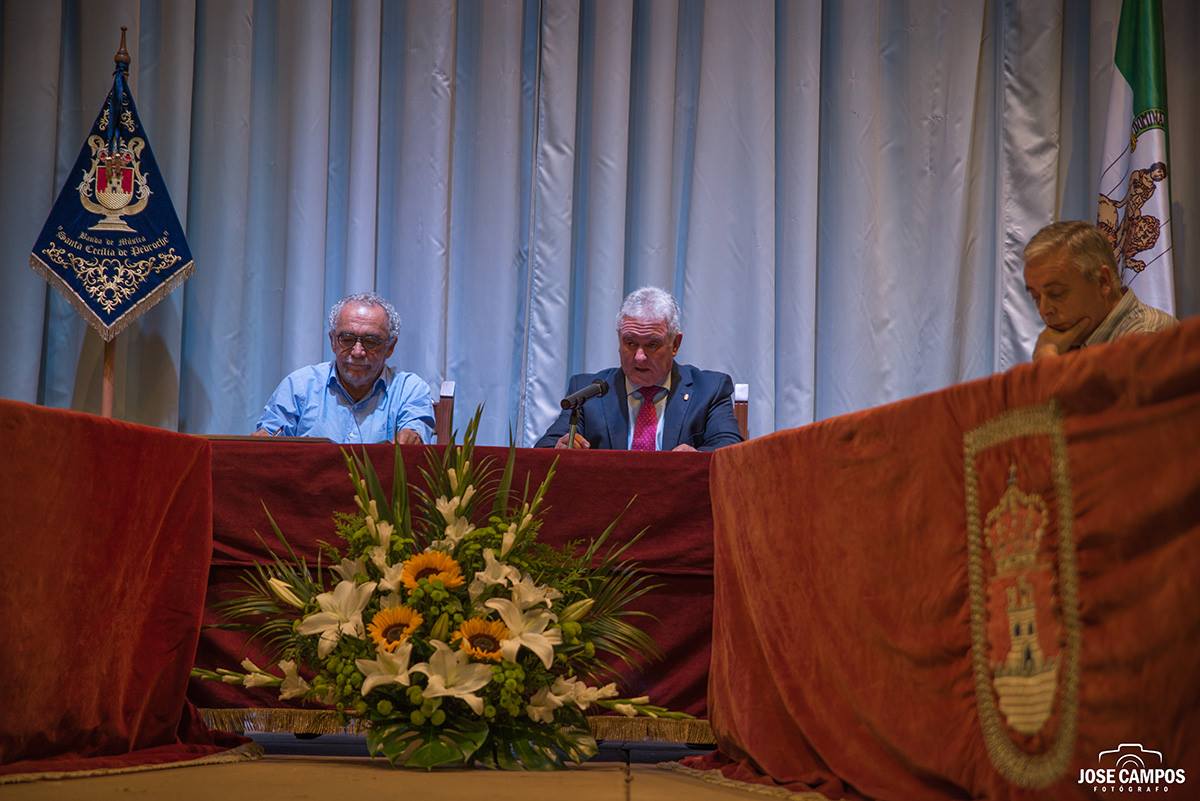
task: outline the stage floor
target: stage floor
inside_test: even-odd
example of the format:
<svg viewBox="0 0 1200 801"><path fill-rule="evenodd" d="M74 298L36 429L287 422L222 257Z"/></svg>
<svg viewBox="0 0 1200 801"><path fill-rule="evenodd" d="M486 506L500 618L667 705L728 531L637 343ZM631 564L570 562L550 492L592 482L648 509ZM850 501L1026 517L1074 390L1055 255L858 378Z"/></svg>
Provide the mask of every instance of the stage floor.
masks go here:
<svg viewBox="0 0 1200 801"><path fill-rule="evenodd" d="M274 799L321 801L328 799L420 798L424 801L458 801L469 798L486 798L490 801L519 801L563 799L574 801L675 801L681 797L693 801L746 801L765 798L761 793L714 784L689 775L651 765L634 764L627 784L624 764L592 762L573 770L546 773L475 770L422 772L392 769L384 762L363 757L328 757L269 755L256 761L164 769L91 778L37 781L0 786L0 797L8 801L61 801L66 798L87 801L130 801L134 799L170 799L174 801L270 801Z"/></svg>

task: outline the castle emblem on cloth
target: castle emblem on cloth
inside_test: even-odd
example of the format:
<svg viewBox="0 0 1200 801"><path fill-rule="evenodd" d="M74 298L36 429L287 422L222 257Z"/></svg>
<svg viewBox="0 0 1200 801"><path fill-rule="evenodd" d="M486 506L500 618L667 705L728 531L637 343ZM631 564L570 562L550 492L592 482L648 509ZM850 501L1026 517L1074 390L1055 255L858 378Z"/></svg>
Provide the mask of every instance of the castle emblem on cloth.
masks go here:
<svg viewBox="0 0 1200 801"><path fill-rule="evenodd" d="M985 526L985 537L996 571L989 583L993 589L1002 590L1005 600L1004 619L1010 644L1002 660L992 664L993 684L999 700L999 709L1009 727L1024 735L1034 735L1040 731L1051 715L1057 680L1058 627L1054 621L1052 593L1041 588L1053 586L1049 563L1039 560L1039 549L1048 521L1047 503L1038 495L1021 492L1017 482L1017 468L1014 463L1010 469L1009 484L996 507L989 512Z"/></svg>
<svg viewBox="0 0 1200 801"><path fill-rule="evenodd" d="M1054 403L1009 411L964 434L964 470L972 664L981 732L992 764L1005 779L1021 787L1038 788L1054 783L1066 773L1075 741L1079 683L1080 628L1071 489L1061 415Z"/></svg>
<svg viewBox="0 0 1200 801"><path fill-rule="evenodd" d="M115 152L111 152L101 136L91 135L86 142L92 153L91 167L85 174L78 188L80 202L83 207L94 214L102 215L102 219L88 229L94 231L121 231L133 233L133 229L120 218L125 215L136 215L146 207L151 193L145 176L141 171L139 157L146 143L136 136L127 142L118 141Z"/></svg>

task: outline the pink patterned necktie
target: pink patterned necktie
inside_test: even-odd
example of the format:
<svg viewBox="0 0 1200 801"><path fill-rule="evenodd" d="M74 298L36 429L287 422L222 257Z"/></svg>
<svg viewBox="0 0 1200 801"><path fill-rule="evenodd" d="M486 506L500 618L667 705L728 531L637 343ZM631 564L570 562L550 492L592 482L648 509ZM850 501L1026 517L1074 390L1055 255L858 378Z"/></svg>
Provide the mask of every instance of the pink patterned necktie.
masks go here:
<svg viewBox="0 0 1200 801"><path fill-rule="evenodd" d="M654 402L655 397L662 388L657 386L648 386L637 389L642 397L640 408L636 419L632 444L632 450L639 451L656 451L656 446L658 417Z"/></svg>

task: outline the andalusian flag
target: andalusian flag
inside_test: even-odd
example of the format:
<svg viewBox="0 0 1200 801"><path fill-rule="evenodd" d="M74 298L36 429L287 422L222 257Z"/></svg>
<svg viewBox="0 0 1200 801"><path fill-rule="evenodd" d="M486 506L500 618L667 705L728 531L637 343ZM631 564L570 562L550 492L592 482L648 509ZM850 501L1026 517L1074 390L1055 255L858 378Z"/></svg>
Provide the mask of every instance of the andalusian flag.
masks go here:
<svg viewBox="0 0 1200 801"><path fill-rule="evenodd" d="M1116 43L1098 202L1097 225L1111 241L1123 284L1132 288L1143 302L1173 314L1174 304L1172 241L1170 226L1169 160L1162 14L1160 0L1124 0Z"/></svg>

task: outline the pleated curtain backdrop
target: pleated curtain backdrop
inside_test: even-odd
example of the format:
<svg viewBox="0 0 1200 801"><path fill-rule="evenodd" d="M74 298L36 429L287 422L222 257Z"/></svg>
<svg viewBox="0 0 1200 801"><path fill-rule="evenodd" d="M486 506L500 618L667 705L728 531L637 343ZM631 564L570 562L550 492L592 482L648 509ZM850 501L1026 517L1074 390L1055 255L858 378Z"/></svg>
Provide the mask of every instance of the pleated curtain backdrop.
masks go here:
<svg viewBox="0 0 1200 801"><path fill-rule="evenodd" d="M329 358L325 312L344 293L372 289L394 300L405 324L391 363L430 381L456 380L458 421L486 402L481 442L531 444L553 417L569 374L616 363L615 314L624 293L647 283L669 288L684 307L682 359L750 383L753 434L795 426L1002 370L1026 359L1039 324L1020 277L1020 249L1051 218L1092 218L1119 0L1008 1L468 0L228 0L4 2L0 16L0 305L0 396L61 407L99 409L102 343L28 265L28 253L107 90L120 25L130 26L131 86L195 258L195 276L118 338L117 416L192 433L248 433L272 388L289 370ZM1177 313L1200 311L1191 221L1200 207L1195 41L1200 41L1200 10L1187 0L1165 2L1172 146Z"/></svg>

